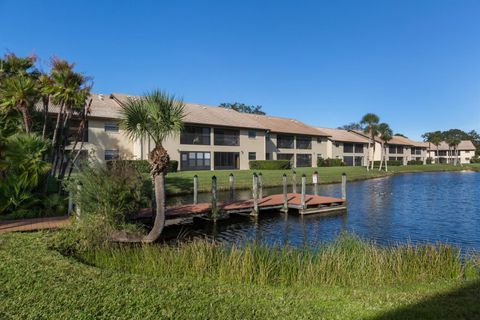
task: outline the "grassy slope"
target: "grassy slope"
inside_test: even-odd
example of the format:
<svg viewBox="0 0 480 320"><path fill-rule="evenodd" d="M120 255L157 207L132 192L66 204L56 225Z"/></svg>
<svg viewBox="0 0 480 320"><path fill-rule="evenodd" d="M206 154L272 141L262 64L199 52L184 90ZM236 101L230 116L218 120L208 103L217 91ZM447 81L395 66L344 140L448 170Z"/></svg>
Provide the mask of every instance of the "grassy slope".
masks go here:
<svg viewBox="0 0 480 320"><path fill-rule="evenodd" d="M387 176L398 173L440 171L450 171L471 170L480 171L480 164L472 164L463 166L443 165L424 165L389 167L389 172L380 172L376 169L372 171L366 171L366 169L361 167L333 167L311 168L300 168L296 169L297 175L297 183L300 183L300 178L302 174L307 174L307 183L311 183L311 176L314 171L318 171L320 183L333 183L341 181L341 173L346 172L348 181L362 180ZM246 189L251 188L252 170L218 170L216 171L188 171L168 174L166 181L167 191L170 195L177 194L193 193L193 176L196 174L199 178L199 191L204 192L209 191L211 187L211 178L214 174L217 178L217 184L219 189L228 189L228 177L231 172L235 177L235 185L236 189ZM278 186L282 185L282 176L285 172L289 177L289 184L291 181L291 170L265 170L256 172L262 172L265 186Z"/></svg>
<svg viewBox="0 0 480 320"><path fill-rule="evenodd" d="M412 285L403 287L390 286L378 287L325 287L311 288L291 287L287 288L253 285L236 285L207 281L168 280L160 276L148 277L103 270L82 264L71 258L66 258L47 248L49 234L45 233L17 234L0 235L0 319L169 319L357 319L361 318L396 319L472 319L480 316L480 282L466 283L458 281ZM437 295L446 292L450 295Z"/></svg>

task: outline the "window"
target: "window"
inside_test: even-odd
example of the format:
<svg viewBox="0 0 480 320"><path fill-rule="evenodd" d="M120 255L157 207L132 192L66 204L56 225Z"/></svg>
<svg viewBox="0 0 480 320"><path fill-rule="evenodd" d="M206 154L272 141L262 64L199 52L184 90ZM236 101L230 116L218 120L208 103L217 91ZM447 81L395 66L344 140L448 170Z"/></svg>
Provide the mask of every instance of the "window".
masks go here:
<svg viewBox="0 0 480 320"><path fill-rule="evenodd" d="M110 150L105 150L104 159L106 161L115 160L119 158L119 150L117 149L114 149Z"/></svg>
<svg viewBox="0 0 480 320"><path fill-rule="evenodd" d="M105 122L104 125L104 130L107 132L118 132L119 130L119 126L117 122Z"/></svg>
<svg viewBox="0 0 480 320"><path fill-rule="evenodd" d="M354 157L352 156L344 156L343 158L343 162L344 162L346 166L353 166L354 162Z"/></svg>
<svg viewBox="0 0 480 320"><path fill-rule="evenodd" d="M296 148L299 149L312 149L312 137L308 136L297 136L296 139Z"/></svg>
<svg viewBox="0 0 480 320"><path fill-rule="evenodd" d="M265 157L266 155L265 159L267 160L271 160L271 153L266 153Z"/></svg>
<svg viewBox="0 0 480 320"><path fill-rule="evenodd" d="M355 146L351 143L344 143L343 146L343 152L346 153L353 153L354 147ZM353 161L352 159L352 163L353 165Z"/></svg>
<svg viewBox="0 0 480 320"><path fill-rule="evenodd" d="M389 145L389 153L392 154L403 154L404 150L403 151L403 146L397 145Z"/></svg>
<svg viewBox="0 0 480 320"><path fill-rule="evenodd" d="M422 152L421 148L417 147L412 147L411 150L411 154L414 155L421 155L421 150Z"/></svg>
<svg viewBox="0 0 480 320"><path fill-rule="evenodd" d="M363 153L364 151L364 145L362 144L356 144L355 147L355 153Z"/></svg>
<svg viewBox="0 0 480 320"><path fill-rule="evenodd" d="M211 157L210 152L197 152L194 151L190 152L180 152L181 161L180 165L182 170L210 170L211 166Z"/></svg>
<svg viewBox="0 0 480 320"><path fill-rule="evenodd" d="M317 142L318 143L322 143L323 140L322 137L318 137L316 138Z"/></svg>
<svg viewBox="0 0 480 320"><path fill-rule="evenodd" d="M294 155L289 153L278 153L277 156L277 160L286 160L290 161L291 166L295 165L294 164Z"/></svg>
<svg viewBox="0 0 480 320"><path fill-rule="evenodd" d="M237 152L215 152L214 155L214 170L231 169L239 169L239 153Z"/></svg>
<svg viewBox="0 0 480 320"><path fill-rule="evenodd" d="M277 135L277 146L278 148L282 148L293 149L294 147L294 136L288 135Z"/></svg>
<svg viewBox="0 0 480 320"><path fill-rule="evenodd" d="M248 137L251 139L255 139L256 137L256 131L254 130L249 130L248 133Z"/></svg>
<svg viewBox="0 0 480 320"><path fill-rule="evenodd" d="M249 160L256 160L256 152L249 152L248 155Z"/></svg>
<svg viewBox="0 0 480 320"><path fill-rule="evenodd" d="M239 130L224 129L216 128L214 130L214 144L217 145L235 146L239 146Z"/></svg>
<svg viewBox="0 0 480 320"><path fill-rule="evenodd" d="M355 159L355 166L362 166L363 164L363 157L356 156Z"/></svg>
<svg viewBox="0 0 480 320"><path fill-rule="evenodd" d="M447 151L439 151L439 155L442 156L446 156L447 155Z"/></svg>
<svg viewBox="0 0 480 320"><path fill-rule="evenodd" d="M297 157L297 161L296 166L299 167L311 167L312 165L312 155L310 154L297 154L296 157Z"/></svg>
<svg viewBox="0 0 480 320"><path fill-rule="evenodd" d="M203 145L211 145L210 138L210 128L206 127L189 126L185 126L180 136L180 144Z"/></svg>

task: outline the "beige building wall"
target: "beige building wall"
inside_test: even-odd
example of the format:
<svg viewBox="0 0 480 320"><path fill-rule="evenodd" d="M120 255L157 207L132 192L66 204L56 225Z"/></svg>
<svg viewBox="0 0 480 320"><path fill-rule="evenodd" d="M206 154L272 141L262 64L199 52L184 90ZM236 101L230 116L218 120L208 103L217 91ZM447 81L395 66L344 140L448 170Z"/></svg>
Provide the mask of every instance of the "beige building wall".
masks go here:
<svg viewBox="0 0 480 320"><path fill-rule="evenodd" d="M344 157L347 156L362 157L362 166L366 166L367 157L368 153L368 144L363 144L363 151L362 153L358 153L354 152L350 153L346 153L345 154L343 144L344 146L344 142L327 140L329 141L327 142L329 146L326 150L331 149L331 151L327 158L338 159L342 159L343 162ZM357 143L351 142L353 144L361 144L363 143Z"/></svg>
<svg viewBox="0 0 480 320"><path fill-rule="evenodd" d="M180 156L182 152L210 152L210 167L212 171L214 167L214 152L239 152L239 169L249 169L249 152L256 152L256 160L265 160L265 152L266 148L265 137L265 131L261 130L247 129L239 129L239 146L226 146L214 145L214 127L210 127L210 145L203 145L181 144L180 141L180 135L168 138L163 144L169 155L171 160L175 160L179 162L179 170L182 170ZM154 142L149 140L141 142L137 142L135 149L136 151L134 155L136 159L147 159L149 151L154 148ZM256 131L256 138L250 138L248 132L251 131Z"/></svg>
<svg viewBox="0 0 480 320"><path fill-rule="evenodd" d="M469 164L471 159L473 158L475 154L475 150L460 150L459 153L459 158L460 164ZM435 163L439 163L439 158L442 158L446 160L448 159L448 163L453 163L454 156L452 151L452 157L448 156L438 156L440 157L435 156L435 154L436 150L431 150L427 152L430 158L431 157ZM448 150L447 153L448 155Z"/></svg>
<svg viewBox="0 0 480 320"><path fill-rule="evenodd" d="M94 159L101 163L105 163L105 150L118 150L120 157L129 159L133 157L134 143L125 134L122 130L115 132L105 130L105 123L118 123L118 120L104 119L90 119L88 122L88 142L84 144L85 148Z"/></svg>
<svg viewBox="0 0 480 320"><path fill-rule="evenodd" d="M317 167L317 158L320 157L326 158L328 153L327 150L328 139L326 137L316 136L312 136L312 149L297 149L296 138L298 136L291 134L283 134L286 135L290 135L294 136L294 148L277 148L277 133L269 133L269 137L266 143L266 152L270 154L273 161L278 159L278 154L293 154L294 161L293 166L297 168L297 154L310 154L312 157L312 167Z"/></svg>

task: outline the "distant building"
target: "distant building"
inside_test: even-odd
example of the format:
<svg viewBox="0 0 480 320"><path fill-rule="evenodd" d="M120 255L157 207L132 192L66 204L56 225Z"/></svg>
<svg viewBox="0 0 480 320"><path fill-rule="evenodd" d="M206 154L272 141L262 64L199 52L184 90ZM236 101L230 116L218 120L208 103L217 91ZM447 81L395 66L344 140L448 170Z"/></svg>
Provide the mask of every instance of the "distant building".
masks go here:
<svg viewBox="0 0 480 320"><path fill-rule="evenodd" d="M458 157L459 163L464 164L470 163L470 161L475 155L475 151L476 149L473 143L469 140L462 140L456 148L459 154L455 154L453 147L449 147L447 143L443 141L437 148L434 144L430 144L429 149L429 157L431 157L435 163L447 163L452 164L455 162L455 158Z"/></svg>

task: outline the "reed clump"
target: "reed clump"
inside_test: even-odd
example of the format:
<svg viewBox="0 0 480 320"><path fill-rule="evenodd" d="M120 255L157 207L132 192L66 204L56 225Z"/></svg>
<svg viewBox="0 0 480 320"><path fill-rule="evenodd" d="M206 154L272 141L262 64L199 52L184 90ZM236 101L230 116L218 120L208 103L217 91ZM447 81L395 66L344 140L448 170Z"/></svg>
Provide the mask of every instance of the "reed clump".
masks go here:
<svg viewBox="0 0 480 320"><path fill-rule="evenodd" d="M366 242L353 235L341 234L336 240L330 243L307 248L297 248L285 246L268 246L252 243L240 246L234 245L227 246L207 240L198 240L174 246L154 246L148 245L131 247L104 248L80 253L81 259L98 267L130 273L171 278L206 279L235 283L286 286L298 285L303 286L328 285L355 286L360 285L405 284L443 280L468 279L478 277L480 257L472 255L465 258L457 248L442 244L400 245L381 247L372 242Z"/></svg>

